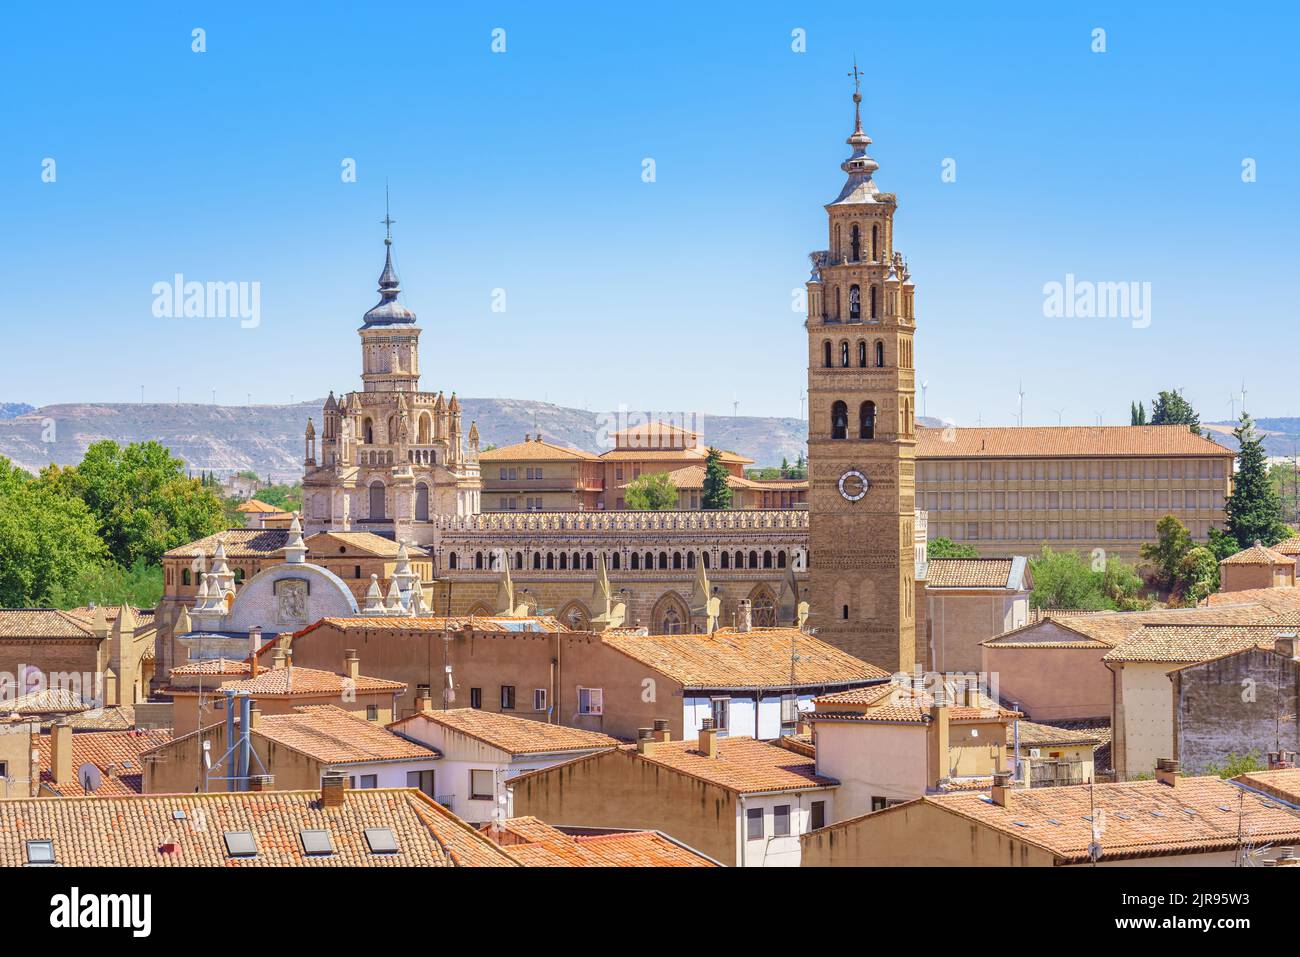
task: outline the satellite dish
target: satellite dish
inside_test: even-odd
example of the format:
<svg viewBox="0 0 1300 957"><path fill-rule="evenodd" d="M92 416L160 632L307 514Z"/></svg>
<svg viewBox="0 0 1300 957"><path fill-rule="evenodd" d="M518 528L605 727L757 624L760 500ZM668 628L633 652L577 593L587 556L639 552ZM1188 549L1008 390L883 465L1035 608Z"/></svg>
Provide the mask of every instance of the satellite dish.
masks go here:
<svg viewBox="0 0 1300 957"><path fill-rule="evenodd" d="M95 764L88 762L80 766L77 773L77 777L84 791L88 793L95 793L102 783L102 774L100 770Z"/></svg>

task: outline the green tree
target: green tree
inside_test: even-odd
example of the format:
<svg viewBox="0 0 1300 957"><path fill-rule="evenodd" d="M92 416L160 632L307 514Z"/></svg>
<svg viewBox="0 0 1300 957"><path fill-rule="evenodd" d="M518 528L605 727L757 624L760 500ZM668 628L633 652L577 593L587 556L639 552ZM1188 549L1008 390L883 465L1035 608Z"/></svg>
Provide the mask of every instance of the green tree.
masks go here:
<svg viewBox="0 0 1300 957"><path fill-rule="evenodd" d="M1269 469L1269 479L1277 491L1283 507L1283 520L1293 525L1300 521L1300 469L1297 469L1296 463L1292 461L1273 464Z"/></svg>
<svg viewBox="0 0 1300 957"><path fill-rule="evenodd" d="M1202 770L1202 774L1218 776L1225 779L1230 779L1239 775L1259 771L1266 770L1266 766L1261 762L1261 753L1257 748L1243 755L1236 752L1226 755L1221 763L1212 763L1205 766Z"/></svg>
<svg viewBox="0 0 1300 957"><path fill-rule="evenodd" d="M255 496L259 500L269 505L275 506L285 511L302 511L302 486L300 482L290 485L271 485L259 490Z"/></svg>
<svg viewBox="0 0 1300 957"><path fill-rule="evenodd" d="M1131 403L1131 425L1138 426L1147 424L1146 411L1142 402Z"/></svg>
<svg viewBox="0 0 1300 957"><path fill-rule="evenodd" d="M678 490L666 473L647 473L641 475L628 484L625 493L625 504L629 509L640 510L670 510L678 507Z"/></svg>
<svg viewBox="0 0 1300 957"><path fill-rule="evenodd" d="M91 603L113 606L127 604L135 607L150 608L156 606L163 594L163 571L160 565L149 565L139 558L131 568L125 569L111 562L85 566L75 580L58 587L52 593L51 604L60 608L85 606Z"/></svg>
<svg viewBox="0 0 1300 957"><path fill-rule="evenodd" d="M62 590L102 562L107 552L96 532L96 520L83 502L39 481L12 466L8 459L0 456L0 607L51 606Z"/></svg>
<svg viewBox="0 0 1300 957"><path fill-rule="evenodd" d="M1204 546L1193 546L1183 557L1178 568L1178 579L1182 599L1189 604L1196 604L1218 590L1220 582L1218 560L1212 551Z"/></svg>
<svg viewBox="0 0 1300 957"><path fill-rule="evenodd" d="M223 509L219 497L200 480L185 476L183 463L157 442L133 443L124 447L108 439L91 445L78 466L65 468L52 466L43 471L39 482L68 496L79 498L96 518L99 533L115 562L129 568L138 558L155 565L166 550L217 531L223 523Z"/></svg>
<svg viewBox="0 0 1300 957"><path fill-rule="evenodd" d="M1139 595L1141 580L1132 566L1115 558L1097 559L1091 563L1075 552L1055 552L1045 545L1040 556L1029 560L1034 588L1030 598L1031 604L1036 608L1086 610L1134 610L1148 605Z"/></svg>
<svg viewBox="0 0 1300 957"><path fill-rule="evenodd" d="M1151 425L1186 424L1193 433L1201 435L1199 416L1191 405L1182 395L1180 390L1175 389L1171 391L1161 391L1153 402L1150 421Z"/></svg>
<svg viewBox="0 0 1300 957"><path fill-rule="evenodd" d="M727 509L731 507L732 493L729 483L730 475L721 460L721 453L718 449L710 447L707 451L701 505L703 509Z"/></svg>
<svg viewBox="0 0 1300 957"><path fill-rule="evenodd" d="M1157 542L1145 543L1140 546L1140 556L1154 565L1156 583L1167 592L1177 588L1182 560L1193 546L1189 529L1174 515L1168 514L1157 522Z"/></svg>
<svg viewBox="0 0 1300 957"><path fill-rule="evenodd" d="M929 542L927 546L927 557L932 558L979 558L978 551L973 546L963 543L957 543L946 537L939 537Z"/></svg>
<svg viewBox="0 0 1300 957"><path fill-rule="evenodd" d="M1239 444L1233 490L1225 505L1227 531L1241 549L1248 548L1258 541L1270 546L1291 536L1292 530L1282 521L1282 505L1277 489L1270 480L1267 467L1266 455L1261 438L1255 430L1251 417L1244 411L1233 433Z"/></svg>

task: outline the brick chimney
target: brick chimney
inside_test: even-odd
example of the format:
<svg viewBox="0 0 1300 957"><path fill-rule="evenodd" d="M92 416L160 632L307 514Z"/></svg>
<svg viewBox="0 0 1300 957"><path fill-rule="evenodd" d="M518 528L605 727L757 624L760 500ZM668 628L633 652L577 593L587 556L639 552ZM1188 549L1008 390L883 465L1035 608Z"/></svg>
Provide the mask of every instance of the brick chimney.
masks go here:
<svg viewBox="0 0 1300 957"><path fill-rule="evenodd" d="M996 771L993 775L993 784L991 790L991 799L994 804L1004 808L1008 806L1009 797L1012 790L1012 782L1011 773L1004 771Z"/></svg>
<svg viewBox="0 0 1300 957"><path fill-rule="evenodd" d="M1276 636L1274 643L1274 651L1280 656L1293 659L1297 657L1297 635L1294 633Z"/></svg>
<svg viewBox="0 0 1300 957"><path fill-rule="evenodd" d="M1176 787L1180 769L1180 762L1171 758L1159 758L1155 770L1155 781L1170 787Z"/></svg>
<svg viewBox="0 0 1300 957"><path fill-rule="evenodd" d="M278 646L273 650L272 657L272 668L277 670L285 667L286 661L286 655L285 651L282 647Z"/></svg>
<svg viewBox="0 0 1300 957"><path fill-rule="evenodd" d="M751 631L752 627L752 609L750 599L742 599L737 602L736 631L742 633L747 633Z"/></svg>
<svg viewBox="0 0 1300 957"><path fill-rule="evenodd" d="M637 747L638 754L648 755L652 755L658 742L654 739L654 732L653 728L638 728Z"/></svg>
<svg viewBox="0 0 1300 957"><path fill-rule="evenodd" d="M706 718L702 720L701 729L698 736L697 750L701 755L712 758L718 757L719 750L718 745L718 732L714 725L714 718Z"/></svg>
<svg viewBox="0 0 1300 957"><path fill-rule="evenodd" d="M653 726L653 737L656 742L667 742L671 739L668 719L655 719Z"/></svg>
<svg viewBox="0 0 1300 957"><path fill-rule="evenodd" d="M930 722L927 737L930 771L930 785L933 787L949 777L950 763L950 708L946 703L946 698L941 691L936 690L934 699L935 703L929 710Z"/></svg>
<svg viewBox="0 0 1300 957"><path fill-rule="evenodd" d="M255 702L251 702L249 716L249 731L257 730L261 713Z"/></svg>
<svg viewBox="0 0 1300 957"><path fill-rule="evenodd" d="M248 791L257 792L268 791L274 789L274 775L254 775L250 776L248 784Z"/></svg>
<svg viewBox="0 0 1300 957"><path fill-rule="evenodd" d="M327 808L340 807L344 805L347 786L346 775L331 773L323 776L321 784L321 798L322 806Z"/></svg>
<svg viewBox="0 0 1300 957"><path fill-rule="evenodd" d="M345 651L344 668L344 672L346 676L354 681L359 678L360 668L359 657L355 649L349 649Z"/></svg>
<svg viewBox="0 0 1300 957"><path fill-rule="evenodd" d="M53 724L50 736L52 773L56 786L68 785L75 782L72 752L72 725L64 718Z"/></svg>

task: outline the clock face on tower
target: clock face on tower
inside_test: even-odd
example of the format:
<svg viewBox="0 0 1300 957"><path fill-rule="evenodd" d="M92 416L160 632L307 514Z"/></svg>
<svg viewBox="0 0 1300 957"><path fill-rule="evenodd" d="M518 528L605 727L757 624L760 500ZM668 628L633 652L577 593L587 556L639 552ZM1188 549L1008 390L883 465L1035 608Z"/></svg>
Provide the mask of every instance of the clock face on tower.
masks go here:
<svg viewBox="0 0 1300 957"><path fill-rule="evenodd" d="M839 492L844 499L851 502L856 502L864 497L869 487L869 482L865 475L856 469L850 469L839 478L838 485Z"/></svg>

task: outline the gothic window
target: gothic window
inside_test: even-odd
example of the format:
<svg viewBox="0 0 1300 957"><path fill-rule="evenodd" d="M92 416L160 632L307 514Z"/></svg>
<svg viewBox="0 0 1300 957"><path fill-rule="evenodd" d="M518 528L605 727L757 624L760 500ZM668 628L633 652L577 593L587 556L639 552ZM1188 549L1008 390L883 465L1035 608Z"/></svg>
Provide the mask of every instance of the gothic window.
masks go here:
<svg viewBox="0 0 1300 957"><path fill-rule="evenodd" d="M631 555L631 564L630 566L631 570L639 570L640 566L640 557L639 553L633 552Z"/></svg>
<svg viewBox="0 0 1300 957"><path fill-rule="evenodd" d="M849 316L850 320L857 320L861 319L861 298L860 287L856 284L850 286L849 295ZM874 286L873 288L873 317L874 315Z"/></svg>
<svg viewBox="0 0 1300 957"><path fill-rule="evenodd" d="M870 290L870 315L872 319L877 318L877 288L873 285Z"/></svg>
<svg viewBox="0 0 1300 957"><path fill-rule="evenodd" d="M730 556L728 552L722 551L720 559L720 567L725 570L730 568Z"/></svg>
<svg viewBox="0 0 1300 957"><path fill-rule="evenodd" d="M415 519L419 521L429 522L429 486L425 483L421 482L416 484Z"/></svg>
<svg viewBox="0 0 1300 957"><path fill-rule="evenodd" d="M876 412L876 408L874 402L869 401L862 403L860 409L860 421L859 438L869 440L874 438L874 433Z"/></svg>
<svg viewBox="0 0 1300 957"><path fill-rule="evenodd" d="M841 319L841 291L839 286L835 286L835 317L837 321Z"/></svg>
<svg viewBox="0 0 1300 957"><path fill-rule="evenodd" d="M880 261L878 238L878 225L872 225L871 243L872 261Z"/></svg>
<svg viewBox="0 0 1300 957"><path fill-rule="evenodd" d="M756 627L775 627L777 623L777 604L768 590L764 589L751 599L751 615L752 625Z"/></svg>
<svg viewBox="0 0 1300 957"><path fill-rule="evenodd" d="M852 224L850 231L850 235L851 261L859 261L860 257L861 248L860 227L856 224Z"/></svg>
<svg viewBox="0 0 1300 957"><path fill-rule="evenodd" d="M864 368L867 366L867 349L865 341L858 341L858 363L859 367Z"/></svg>
<svg viewBox="0 0 1300 957"><path fill-rule="evenodd" d="M363 434L365 444L374 444L374 434L373 423L370 418L365 418L363 425Z"/></svg>
<svg viewBox="0 0 1300 957"><path fill-rule="evenodd" d="M845 439L847 435L847 405L842 401L837 401L832 405L831 416L831 439Z"/></svg>
<svg viewBox="0 0 1300 957"><path fill-rule="evenodd" d="M182 572L182 585L187 586L191 585L191 573L189 569L184 569Z"/></svg>
<svg viewBox="0 0 1300 957"><path fill-rule="evenodd" d="M681 620L676 609L671 607L665 613L662 621L661 634L671 635L681 633Z"/></svg>
<svg viewBox="0 0 1300 957"><path fill-rule="evenodd" d="M539 570L542 568L542 560L540 551L533 554L533 570Z"/></svg>
<svg viewBox="0 0 1300 957"><path fill-rule="evenodd" d="M453 552L448 556L448 568L454 570L458 568L458 557L457 553Z"/></svg>
<svg viewBox="0 0 1300 957"><path fill-rule="evenodd" d="M840 363L841 367L848 368L850 365L850 358L849 345L847 341L843 341L840 345Z"/></svg>
<svg viewBox="0 0 1300 957"><path fill-rule="evenodd" d="M369 486L369 519L385 519L385 488L381 482L376 481Z"/></svg>
<svg viewBox="0 0 1300 957"><path fill-rule="evenodd" d="M614 552L611 561L611 566L613 570L620 570L621 562L621 553L617 552Z"/></svg>
<svg viewBox="0 0 1300 957"><path fill-rule="evenodd" d="M884 368L884 342L878 340L875 344L875 362L877 368Z"/></svg>
<svg viewBox="0 0 1300 957"><path fill-rule="evenodd" d="M427 413L423 413L420 415L417 432L417 440L419 445L426 445L430 443L430 419Z"/></svg>
<svg viewBox="0 0 1300 957"><path fill-rule="evenodd" d="M827 339L823 344L823 359L824 367L828 368L832 367L832 343Z"/></svg>

